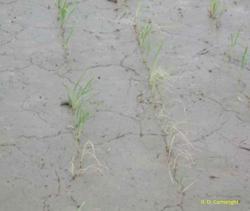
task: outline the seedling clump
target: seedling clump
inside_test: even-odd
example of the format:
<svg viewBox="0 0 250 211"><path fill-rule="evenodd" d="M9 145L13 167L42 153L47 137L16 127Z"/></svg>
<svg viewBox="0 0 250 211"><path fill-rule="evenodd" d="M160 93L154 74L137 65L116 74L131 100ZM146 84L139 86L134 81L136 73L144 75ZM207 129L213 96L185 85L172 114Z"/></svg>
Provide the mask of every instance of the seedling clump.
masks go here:
<svg viewBox="0 0 250 211"><path fill-rule="evenodd" d="M210 0L209 13L209 17L213 19L214 19L218 18L220 11L219 13L220 4L219 0Z"/></svg>
<svg viewBox="0 0 250 211"><path fill-rule="evenodd" d="M79 140L85 124L88 119L89 119L90 115L90 114L87 110L86 105L87 101L87 97L89 93L91 90L92 80L88 81L85 86L82 86L79 79L73 88L66 87L68 95L68 102L64 103L71 107L73 111L74 115L74 123L75 135L78 142Z"/></svg>

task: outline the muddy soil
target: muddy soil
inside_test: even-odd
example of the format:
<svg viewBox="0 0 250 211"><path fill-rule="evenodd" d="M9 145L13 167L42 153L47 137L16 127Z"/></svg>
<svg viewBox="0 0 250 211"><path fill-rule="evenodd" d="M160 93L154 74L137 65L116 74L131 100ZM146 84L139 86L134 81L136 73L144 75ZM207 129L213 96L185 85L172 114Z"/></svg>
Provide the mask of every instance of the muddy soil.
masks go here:
<svg viewBox="0 0 250 211"><path fill-rule="evenodd" d="M150 74L144 62L134 25L134 20L137 4L135 0L119 1L115 3L105 0L81 0L77 2L77 7L65 25L65 32L74 29L66 51L63 45L62 31L57 19L58 10L53 0L0 0L0 193L0 211L76 211L84 201L83 211L149 211L250 210L250 140L250 65L246 64L241 69L241 60L245 48L250 45L250 2L246 0L224 1L220 16L214 20L208 17L209 1L183 0L142 1L142 19L153 22L153 43L160 40L164 42L159 61L160 66L169 75L159 85L162 95L160 104L165 106L164 113L161 117L148 82ZM71 109L60 104L68 98L65 86L72 86L84 73L83 82L93 78L93 85L89 108L92 116L87 122L79 145L75 143L72 126L73 118ZM72 159L76 154L79 146L83 146L89 140L94 144L96 156L102 165L99 169L93 168L72 179L71 168ZM176 129L177 144L175 149L176 161L176 180L172 178L173 174L170 168L168 151L166 146L170 139L164 128ZM238 205L201 204L201 200L241 200ZM229 48L230 36L240 31L239 42L233 50ZM96 165L96 160L86 155L86 165Z"/></svg>

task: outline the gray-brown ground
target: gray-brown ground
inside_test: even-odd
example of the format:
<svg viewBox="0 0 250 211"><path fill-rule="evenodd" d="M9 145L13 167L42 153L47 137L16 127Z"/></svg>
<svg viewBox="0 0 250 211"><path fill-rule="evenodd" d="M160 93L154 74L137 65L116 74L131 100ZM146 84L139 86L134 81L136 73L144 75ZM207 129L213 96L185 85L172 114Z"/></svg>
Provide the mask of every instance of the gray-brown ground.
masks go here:
<svg viewBox="0 0 250 211"><path fill-rule="evenodd" d="M196 149L193 152L194 164L179 170L180 174L194 184L186 191L184 197L170 178L164 140L152 107L148 82L149 73L142 61L133 26L133 19L136 8L136 2L132 1L116 4L103 0L79 1L77 9L66 26L76 28L69 44L69 55L66 61L57 18L57 10L53 1L23 0L0 0L0 183L0 211L76 211L78 206L84 201L85 205L82 210L91 211L149 211L240 210L245 211L250 209L249 155L250 107L249 66L240 71L240 60L243 50L250 42L250 4L247 0L226 2L226 11L220 18L220 24L208 18L208 2L196 0L160 1L142 1L147 8L147 14L158 27L155 34L164 38L164 48L161 54L161 65L170 75L162 87L168 114L180 126ZM92 170L73 180L69 171L72 158L76 150L71 128L72 122L72 115L70 110L59 104L67 98L64 85L78 80L87 68L86 78L94 78L92 106L93 114L91 119L87 122L82 139L83 143L90 139L95 145L96 155L106 167L101 174ZM234 59L229 63L224 53L228 51L229 36L241 29L240 44L234 51ZM212 205L208 206L200 205L200 199L238 199L242 202L237 206ZM242 83L237 82L242 71Z"/></svg>

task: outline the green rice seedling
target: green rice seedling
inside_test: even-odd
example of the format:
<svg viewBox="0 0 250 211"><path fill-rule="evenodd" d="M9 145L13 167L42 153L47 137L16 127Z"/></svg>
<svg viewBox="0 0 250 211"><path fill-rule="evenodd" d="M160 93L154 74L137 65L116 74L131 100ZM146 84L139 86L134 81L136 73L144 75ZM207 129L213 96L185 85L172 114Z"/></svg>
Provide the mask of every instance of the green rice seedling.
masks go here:
<svg viewBox="0 0 250 211"><path fill-rule="evenodd" d="M91 90L92 84L92 80L90 80L85 84L87 85L83 86L80 84L81 80L81 77L72 88L68 88L70 87L66 86L68 97L68 102L69 106L74 110L72 111L76 111L82 103L84 97L86 97Z"/></svg>
<svg viewBox="0 0 250 211"><path fill-rule="evenodd" d="M64 25L67 20L72 14L76 8L76 2L74 3L68 3L67 0L57 0L56 3L59 11L58 12L58 19L62 27Z"/></svg>
<svg viewBox="0 0 250 211"><path fill-rule="evenodd" d="M140 20L141 18L142 5L141 1L138 1L136 11L135 18L135 22L134 26L137 36L138 43L140 47L144 52L142 53L145 53L145 51L148 55L151 50L150 36L152 33L152 24L150 20L146 22ZM146 62L145 60L144 62Z"/></svg>
<svg viewBox="0 0 250 211"><path fill-rule="evenodd" d="M248 47L245 47L244 52L241 59L241 69L245 69L244 68L247 64L248 62L248 57L249 57L248 53L249 55L248 51Z"/></svg>
<svg viewBox="0 0 250 211"><path fill-rule="evenodd" d="M230 36L230 38L229 51L227 55L230 62L231 61L233 52L233 50L236 46L238 43L239 38L240 34L240 31L236 32L238 33L232 33Z"/></svg>
<svg viewBox="0 0 250 211"><path fill-rule="evenodd" d="M160 43L157 48L155 55L154 55L152 64L150 69L153 69L157 67L159 62L159 58L161 51L163 47L163 42L160 42Z"/></svg>
<svg viewBox="0 0 250 211"><path fill-rule="evenodd" d="M209 13L209 17L213 19L216 19L218 17L219 13L219 8L220 4L219 0L210 0Z"/></svg>
<svg viewBox="0 0 250 211"><path fill-rule="evenodd" d="M139 32L139 43L140 47L146 51L148 53L150 52L151 48L150 41L149 39L152 32L152 23L150 22L146 23L142 26L142 27Z"/></svg>
<svg viewBox="0 0 250 211"><path fill-rule="evenodd" d="M163 46L163 42L161 42L157 49L157 50L153 59L151 67L148 69L150 69L149 84L151 89L154 90L156 89L159 83L168 77L168 74L160 67L158 63L159 63L159 57L161 50Z"/></svg>
<svg viewBox="0 0 250 211"><path fill-rule="evenodd" d="M240 33L240 31L237 31L239 32L230 35L230 47L233 48L237 45L239 39Z"/></svg>
<svg viewBox="0 0 250 211"><path fill-rule="evenodd" d="M142 4L140 0L139 2L138 0L137 5L135 16L135 24L139 24L139 20L141 16Z"/></svg>
<svg viewBox="0 0 250 211"><path fill-rule="evenodd" d="M66 87L68 95L68 104L72 109L74 113L74 123L75 135L76 139L79 143L80 139L80 137L82 133L84 126L86 122L89 118L90 117L90 113L87 110L86 106L87 96L91 90L92 80L89 80L86 84L85 86L80 85L80 83L81 79L77 81L73 88Z"/></svg>
<svg viewBox="0 0 250 211"><path fill-rule="evenodd" d="M155 68L151 69L149 81L150 88L153 90L155 90L160 82L167 78L168 76L168 74L160 67Z"/></svg>
<svg viewBox="0 0 250 211"><path fill-rule="evenodd" d="M190 188L192 184L190 184L185 187L182 184L183 180L179 181L177 179L177 169L178 163L176 162L180 160L186 164L191 161L193 161L192 156L188 151L192 145L184 133L180 129L170 122L170 118L167 114L167 112L161 113L164 108L165 111L165 102L163 99L163 93L158 85L169 76L165 70L159 66L159 60L161 51L163 46L163 42L160 42L158 47L153 35L153 25L151 21L145 22L140 23L141 15L141 9L142 11L141 1L139 1L136 11L135 18L135 30L137 37L138 44L141 50L141 52L145 66L148 70L149 74L149 85L151 90L152 96L152 103L156 112L155 116L159 120L161 131L166 137L170 138L170 141L165 140L166 146L166 151L168 155L169 175L173 183L178 184L182 187L182 192L186 191ZM212 12L217 15L217 9L218 4L217 3ZM165 129L164 124L166 127Z"/></svg>
<svg viewBox="0 0 250 211"><path fill-rule="evenodd" d="M83 104L80 105L82 106L79 106L75 112L74 116L74 120L75 136L77 141L80 141L80 138L83 131L83 129L87 120L90 118L90 114L87 110Z"/></svg>
<svg viewBox="0 0 250 211"><path fill-rule="evenodd" d="M63 43L64 41L63 46L64 48L68 48L69 41L71 38L74 32L74 30L72 27L68 35L67 34L67 38L66 36L64 40Z"/></svg>

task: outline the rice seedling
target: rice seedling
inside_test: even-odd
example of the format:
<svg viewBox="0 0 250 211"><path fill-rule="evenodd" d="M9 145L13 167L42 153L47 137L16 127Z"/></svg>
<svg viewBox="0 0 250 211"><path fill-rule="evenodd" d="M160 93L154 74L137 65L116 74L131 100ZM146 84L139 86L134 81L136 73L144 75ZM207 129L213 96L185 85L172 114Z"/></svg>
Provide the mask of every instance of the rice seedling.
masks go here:
<svg viewBox="0 0 250 211"><path fill-rule="evenodd" d="M74 32L74 30L72 27L68 35L66 35L68 36L64 38L63 43L63 47L67 49L68 47L69 41L71 38Z"/></svg>
<svg viewBox="0 0 250 211"><path fill-rule="evenodd" d="M245 47L241 60L241 69L245 69L244 68L248 63L248 59L249 55L248 51L248 47Z"/></svg>
<svg viewBox="0 0 250 211"><path fill-rule="evenodd" d="M78 141L79 143L80 139L82 133L87 120L90 118L90 114L85 107L86 106L81 105L76 111L74 116L74 120L75 136L77 141Z"/></svg>
<svg viewBox="0 0 250 211"><path fill-rule="evenodd" d="M160 67L155 68L151 69L150 75L149 78L149 84L151 89L154 90L156 89L159 83L168 77L168 74Z"/></svg>
<svg viewBox="0 0 250 211"><path fill-rule="evenodd" d="M141 16L142 5L141 1L138 1L137 4L137 6L135 14L135 24L138 24L139 22L139 20Z"/></svg>
<svg viewBox="0 0 250 211"><path fill-rule="evenodd" d="M86 122L89 118L90 114L87 110L86 105L87 101L87 97L89 93L91 90L92 80L88 81L84 87L80 83L81 79L77 81L77 82L73 87L73 88L66 87L68 96L68 101L63 104L67 104L70 108L71 107L74 113L74 121L75 137L78 142L80 141L80 137L82 133L84 126Z"/></svg>
<svg viewBox="0 0 250 211"><path fill-rule="evenodd" d="M210 0L209 12L209 16L210 18L215 19L217 18L219 14L219 10L220 4L219 0Z"/></svg>
<svg viewBox="0 0 250 211"><path fill-rule="evenodd" d="M66 86L68 97L68 102L67 102L69 105L73 110L74 112L81 105L84 97L86 97L91 90L92 82L92 80L90 80L85 84L87 85L83 86L80 84L82 76L76 83L73 87L74 88L68 88L70 87Z"/></svg>
<svg viewBox="0 0 250 211"><path fill-rule="evenodd" d="M154 55L152 64L150 69L154 69L154 68L158 67L159 62L159 58L161 51L163 47L163 42L160 42L160 43L157 48L156 51L155 55Z"/></svg>
<svg viewBox="0 0 250 211"><path fill-rule="evenodd" d="M68 3L67 0L57 0L56 3L56 4L58 8L58 21L60 22L61 26L62 27L65 23L67 20L72 14L76 8L77 5L76 2L72 3Z"/></svg>
<svg viewBox="0 0 250 211"><path fill-rule="evenodd" d="M237 33L232 33L230 36L230 40L228 53L226 53L227 56L229 61L231 61L234 48L237 46L239 40L240 32L239 30Z"/></svg>
<svg viewBox="0 0 250 211"><path fill-rule="evenodd" d="M158 63L159 63L159 57L161 50L163 46L163 42L161 42L156 51L155 55L154 55L151 67L148 69L150 70L149 83L151 89L154 90L156 89L159 83L168 77L168 74L160 67Z"/></svg>
<svg viewBox="0 0 250 211"><path fill-rule="evenodd" d="M141 23L141 17L142 5L141 1L138 1L135 16L135 22L134 27L136 32L138 43L140 47L141 48L147 52L151 51L150 50L150 42L149 38L152 32L152 25L151 21Z"/></svg>
<svg viewBox="0 0 250 211"><path fill-rule="evenodd" d="M165 136L169 138L169 141L165 140L166 147L166 151L168 156L169 174L170 178L173 183L178 185L183 193L189 189L192 185L192 183L186 186L183 185L183 180L179 181L177 177L177 169L178 164L177 162L181 161L187 164L193 162L192 156L189 151L193 146L184 133L177 126L173 124L166 112L166 107L162 91L159 87L161 82L169 77L167 73L164 69L160 67L159 62L160 56L163 46L163 42L157 43L156 39L153 33L153 25L151 21L141 23L140 20L142 7L141 5L141 1L139 1L136 11L135 20L135 30L137 37L138 44L141 49L142 56L145 66L148 70L149 74L149 86L151 90L152 96L152 103L155 109L155 115L159 122L159 126L162 132ZM215 5L212 8L211 13L214 17L218 12L218 1L213 0Z"/></svg>
<svg viewBox="0 0 250 211"><path fill-rule="evenodd" d="M152 23L151 22L145 23L144 24L140 30L139 33L139 43L140 47L148 53L149 53L151 49L150 40L149 41L150 37L150 36L152 32Z"/></svg>
<svg viewBox="0 0 250 211"><path fill-rule="evenodd" d="M230 48L234 48L237 44L239 39L240 33L240 31L238 31L238 32L233 34L233 32L230 36Z"/></svg>

